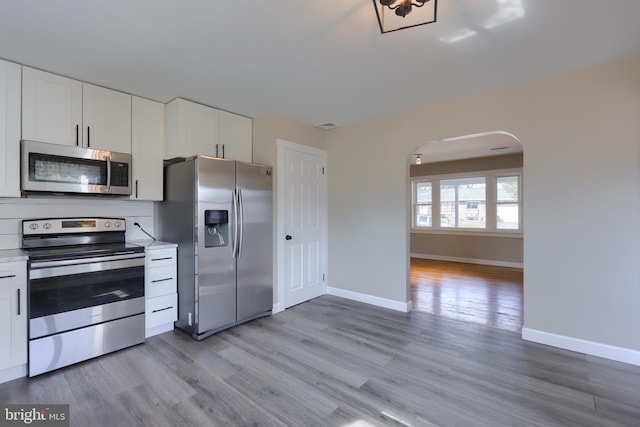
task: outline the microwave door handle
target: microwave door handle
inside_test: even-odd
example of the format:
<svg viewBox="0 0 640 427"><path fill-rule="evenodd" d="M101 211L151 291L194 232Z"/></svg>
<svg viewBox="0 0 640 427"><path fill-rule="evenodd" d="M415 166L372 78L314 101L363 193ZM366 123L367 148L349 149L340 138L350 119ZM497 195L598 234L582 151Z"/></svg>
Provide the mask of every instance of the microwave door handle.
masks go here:
<svg viewBox="0 0 640 427"><path fill-rule="evenodd" d="M107 168L107 191L111 191L111 161L110 156L106 156Z"/></svg>

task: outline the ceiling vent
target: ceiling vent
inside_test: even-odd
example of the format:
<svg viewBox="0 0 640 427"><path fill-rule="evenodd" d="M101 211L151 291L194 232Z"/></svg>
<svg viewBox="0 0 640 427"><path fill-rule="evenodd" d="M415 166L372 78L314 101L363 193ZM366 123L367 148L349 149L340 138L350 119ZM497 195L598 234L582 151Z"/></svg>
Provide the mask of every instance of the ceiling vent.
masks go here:
<svg viewBox="0 0 640 427"><path fill-rule="evenodd" d="M329 130L334 129L339 127L340 126L334 123L328 122L326 123L325 123L314 125L317 127L324 130Z"/></svg>

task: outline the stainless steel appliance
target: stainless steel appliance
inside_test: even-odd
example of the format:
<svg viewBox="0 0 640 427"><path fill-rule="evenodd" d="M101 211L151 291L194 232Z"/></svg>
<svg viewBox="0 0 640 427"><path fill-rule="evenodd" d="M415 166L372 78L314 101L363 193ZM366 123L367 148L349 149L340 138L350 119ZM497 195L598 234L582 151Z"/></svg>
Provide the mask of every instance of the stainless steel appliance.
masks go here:
<svg viewBox="0 0 640 427"><path fill-rule="evenodd" d="M144 247L125 243L125 221L121 218L53 218L51 219L23 220L22 225L22 248L29 254L28 269L29 344L28 368L30 377L140 343L145 341L144 256Z"/></svg>
<svg viewBox="0 0 640 427"><path fill-rule="evenodd" d="M202 339L218 331L271 313L273 301L272 264L272 179L270 167L209 157L200 155L165 166L165 199L157 205L157 217L162 239L178 243L178 269L179 309L177 327L189 333L196 339Z"/></svg>
<svg viewBox="0 0 640 427"><path fill-rule="evenodd" d="M71 146L52 144L23 140L21 148L21 188L23 192L83 193L107 195L131 195L131 155L129 154Z"/></svg>

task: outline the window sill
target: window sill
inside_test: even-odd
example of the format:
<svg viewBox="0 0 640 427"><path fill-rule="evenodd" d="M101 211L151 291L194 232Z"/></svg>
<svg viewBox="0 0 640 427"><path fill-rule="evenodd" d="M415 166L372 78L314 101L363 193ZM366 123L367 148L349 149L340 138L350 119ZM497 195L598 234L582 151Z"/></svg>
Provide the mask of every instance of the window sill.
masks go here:
<svg viewBox="0 0 640 427"><path fill-rule="evenodd" d="M523 238L523 234L522 231L478 231L466 229L424 229L412 228L410 233L415 234L451 235L469 236L490 237L515 238Z"/></svg>

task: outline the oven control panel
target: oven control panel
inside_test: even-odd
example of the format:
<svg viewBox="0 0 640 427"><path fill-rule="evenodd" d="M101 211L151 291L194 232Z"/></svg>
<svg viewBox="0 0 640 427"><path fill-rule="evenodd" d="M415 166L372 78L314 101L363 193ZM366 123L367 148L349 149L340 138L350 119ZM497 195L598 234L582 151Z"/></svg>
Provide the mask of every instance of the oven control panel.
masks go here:
<svg viewBox="0 0 640 427"><path fill-rule="evenodd" d="M126 221L122 218L46 218L48 219L22 220L22 235L63 234L67 233L71 234L99 232L122 232L126 231Z"/></svg>

